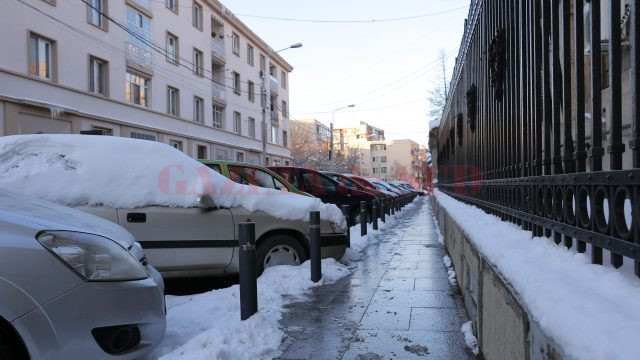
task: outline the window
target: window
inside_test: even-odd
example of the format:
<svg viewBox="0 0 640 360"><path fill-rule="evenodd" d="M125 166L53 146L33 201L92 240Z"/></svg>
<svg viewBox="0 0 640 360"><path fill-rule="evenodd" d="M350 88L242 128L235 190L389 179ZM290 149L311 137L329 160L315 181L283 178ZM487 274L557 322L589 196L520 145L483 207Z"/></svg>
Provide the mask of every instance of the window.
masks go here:
<svg viewBox="0 0 640 360"><path fill-rule="evenodd" d="M240 39L238 34L234 32L232 34L232 50L235 55L239 56L240 54Z"/></svg>
<svg viewBox="0 0 640 360"><path fill-rule="evenodd" d="M213 116L213 127L221 129L224 127L224 108L216 105L213 105L213 112L212 110Z"/></svg>
<svg viewBox="0 0 640 360"><path fill-rule="evenodd" d="M216 149L216 160L228 160L228 150L224 149Z"/></svg>
<svg viewBox="0 0 640 360"><path fill-rule="evenodd" d="M270 159L269 157L265 157L265 166L270 166Z"/></svg>
<svg viewBox="0 0 640 360"><path fill-rule="evenodd" d="M372 171L373 174L377 174L379 169L377 168L373 168Z"/></svg>
<svg viewBox="0 0 640 360"><path fill-rule="evenodd" d="M277 144L278 142L278 128L272 126L271 130L271 141L273 144Z"/></svg>
<svg viewBox="0 0 640 360"><path fill-rule="evenodd" d="M371 145L370 146L370 150L373 151L381 151L386 150L386 144L373 144Z"/></svg>
<svg viewBox="0 0 640 360"><path fill-rule="evenodd" d="M254 90L255 92L255 86L253 82L252 81L248 81L248 100L251 102L255 102L255 95Z"/></svg>
<svg viewBox="0 0 640 360"><path fill-rule="evenodd" d="M87 0L87 8L88 22L96 26L105 29L107 23L104 18L103 14L106 14L105 0Z"/></svg>
<svg viewBox="0 0 640 360"><path fill-rule="evenodd" d="M167 113L174 116L179 116L179 90L175 88L171 87L167 87Z"/></svg>
<svg viewBox="0 0 640 360"><path fill-rule="evenodd" d="M382 167L380 170L380 171L382 174L386 174L387 173L387 169L386 167Z"/></svg>
<svg viewBox="0 0 640 360"><path fill-rule="evenodd" d="M178 4L178 0L165 0L165 4L167 8L176 13L178 13L178 9L179 5Z"/></svg>
<svg viewBox="0 0 640 360"><path fill-rule="evenodd" d="M194 96L194 121L196 122L203 123L203 117L204 101L201 97Z"/></svg>
<svg viewBox="0 0 640 360"><path fill-rule="evenodd" d="M126 74L126 86L125 93L126 101L132 104L148 107L149 105L149 91L150 79L127 71Z"/></svg>
<svg viewBox="0 0 640 360"><path fill-rule="evenodd" d="M201 145L197 145L197 159L208 159L208 150L207 146Z"/></svg>
<svg viewBox="0 0 640 360"><path fill-rule="evenodd" d="M193 73L201 77L205 76L204 75L204 70L203 53L199 50L194 48L193 55Z"/></svg>
<svg viewBox="0 0 640 360"><path fill-rule="evenodd" d="M285 166L289 166L290 165L290 161L289 160L285 160Z"/></svg>
<svg viewBox="0 0 640 360"><path fill-rule="evenodd" d="M113 129L104 127L97 126L93 125L91 129L97 132L101 132L100 136L101 135L108 136L113 136Z"/></svg>
<svg viewBox="0 0 640 360"><path fill-rule="evenodd" d="M286 119L288 118L288 109L287 102L284 100L282 100L282 107L281 109L282 117Z"/></svg>
<svg viewBox="0 0 640 360"><path fill-rule="evenodd" d="M167 32L166 39L166 60L177 65L178 63L179 55L178 51L179 47L178 37L172 34Z"/></svg>
<svg viewBox="0 0 640 360"><path fill-rule="evenodd" d="M107 74L107 62L98 58L90 57L89 62L89 91L96 94L105 95L107 94L107 88L106 84Z"/></svg>
<svg viewBox="0 0 640 360"><path fill-rule="evenodd" d="M130 138L146 140L153 141L157 140L155 139L157 138L153 135L131 131L130 134Z"/></svg>
<svg viewBox="0 0 640 360"><path fill-rule="evenodd" d="M233 74L233 91L238 95L242 94L241 93L241 85L240 74L234 71Z"/></svg>
<svg viewBox="0 0 640 360"><path fill-rule="evenodd" d="M264 55L260 54L259 59L260 71L264 73L262 74L266 74L266 59Z"/></svg>
<svg viewBox="0 0 640 360"><path fill-rule="evenodd" d="M380 162L387 162L387 157L385 156L381 156L380 158Z"/></svg>
<svg viewBox="0 0 640 360"><path fill-rule="evenodd" d="M241 114L238 112L234 112L233 115L233 121L234 119L233 126L233 131L239 134L241 134Z"/></svg>
<svg viewBox="0 0 640 360"><path fill-rule="evenodd" d="M247 63L251 66L253 67L254 65L254 47L249 44L247 44Z"/></svg>
<svg viewBox="0 0 640 360"><path fill-rule="evenodd" d="M170 146L171 146L180 151L183 151L183 143L182 141L174 140L170 140Z"/></svg>
<svg viewBox="0 0 640 360"><path fill-rule="evenodd" d="M202 31L203 19L203 9L201 5L195 2L193 4L193 17L192 22L193 26Z"/></svg>
<svg viewBox="0 0 640 360"><path fill-rule="evenodd" d="M251 117L249 117L248 120L248 133L249 137L254 138L255 138L255 119Z"/></svg>
<svg viewBox="0 0 640 360"><path fill-rule="evenodd" d="M286 89L287 87L287 74L283 71L281 71L281 85L283 89Z"/></svg>
<svg viewBox="0 0 640 360"><path fill-rule="evenodd" d="M285 148L286 147L288 146L288 132L283 130L282 140L282 144Z"/></svg>
<svg viewBox="0 0 640 360"><path fill-rule="evenodd" d="M31 75L36 76L42 79L53 80L53 51L54 43L47 39L31 34L29 41L29 71Z"/></svg>
<svg viewBox="0 0 640 360"><path fill-rule="evenodd" d="M236 152L236 162L240 162L240 163L244 162L244 153L238 152Z"/></svg>
<svg viewBox="0 0 640 360"><path fill-rule="evenodd" d="M152 42L151 25L150 19L141 13L130 7L127 7L127 22L126 45L126 55L128 59L142 66L151 68L152 64L152 51L151 46Z"/></svg>

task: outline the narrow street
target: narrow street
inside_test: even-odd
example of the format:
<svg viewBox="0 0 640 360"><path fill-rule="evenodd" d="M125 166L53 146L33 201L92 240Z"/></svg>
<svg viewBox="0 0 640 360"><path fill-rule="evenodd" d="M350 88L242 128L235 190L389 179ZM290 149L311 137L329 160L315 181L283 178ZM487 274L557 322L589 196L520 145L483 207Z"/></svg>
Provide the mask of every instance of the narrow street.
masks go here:
<svg viewBox="0 0 640 360"><path fill-rule="evenodd" d="M314 289L309 301L295 303L287 307L281 326L289 337L282 347L282 359L413 359L425 357L435 359L465 359L474 357L467 349L460 329L467 317L461 298L448 282L446 269L443 263L444 250L438 242L430 204L425 201L418 201L415 207L406 211L396 224L387 228L379 235L380 239L368 248L351 275L330 286L319 287Z"/></svg>

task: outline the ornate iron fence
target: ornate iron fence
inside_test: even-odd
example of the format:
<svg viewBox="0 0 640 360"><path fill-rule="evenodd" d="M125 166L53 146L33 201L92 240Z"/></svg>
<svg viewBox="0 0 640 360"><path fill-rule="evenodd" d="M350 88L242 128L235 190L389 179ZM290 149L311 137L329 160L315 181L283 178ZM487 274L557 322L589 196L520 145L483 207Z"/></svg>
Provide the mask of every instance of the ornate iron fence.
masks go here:
<svg viewBox="0 0 640 360"><path fill-rule="evenodd" d="M618 269L626 262L633 265L636 276L640 276L640 113L640 73L640 13L638 0L603 0L474 0L471 7L437 138L438 164L438 187L444 192L522 226L537 236L550 236L558 243L590 254L593 264L602 264L606 254L611 264Z"/></svg>

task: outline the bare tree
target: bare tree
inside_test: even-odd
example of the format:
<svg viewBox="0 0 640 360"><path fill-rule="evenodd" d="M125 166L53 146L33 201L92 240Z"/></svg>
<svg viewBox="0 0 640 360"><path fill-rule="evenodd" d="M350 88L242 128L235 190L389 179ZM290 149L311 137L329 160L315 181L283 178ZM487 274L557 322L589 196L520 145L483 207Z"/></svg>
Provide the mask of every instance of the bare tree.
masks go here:
<svg viewBox="0 0 640 360"><path fill-rule="evenodd" d="M442 73L439 73L434 79L432 88L429 92L429 97L428 99L430 103L429 115L433 121L433 119L437 119L441 117L446 104L447 92L446 56L446 52L441 48L439 55L439 59L438 59Z"/></svg>
<svg viewBox="0 0 640 360"><path fill-rule="evenodd" d="M292 161L293 166L308 168L323 171L331 171L331 162L328 155L328 144L323 144L317 141L312 134L300 127L294 127L292 130L292 145L291 149ZM358 163L357 151L347 151L343 152L335 150L334 155L335 171L339 173L350 173L355 171Z"/></svg>

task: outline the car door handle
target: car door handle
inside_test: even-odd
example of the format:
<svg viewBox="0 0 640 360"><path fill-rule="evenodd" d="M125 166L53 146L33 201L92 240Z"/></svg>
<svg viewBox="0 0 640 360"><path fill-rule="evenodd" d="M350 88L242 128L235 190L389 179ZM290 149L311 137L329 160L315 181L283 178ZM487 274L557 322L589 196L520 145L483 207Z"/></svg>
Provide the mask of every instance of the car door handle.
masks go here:
<svg viewBox="0 0 640 360"><path fill-rule="evenodd" d="M145 223L146 221L146 213L127 213L127 222L132 223Z"/></svg>

